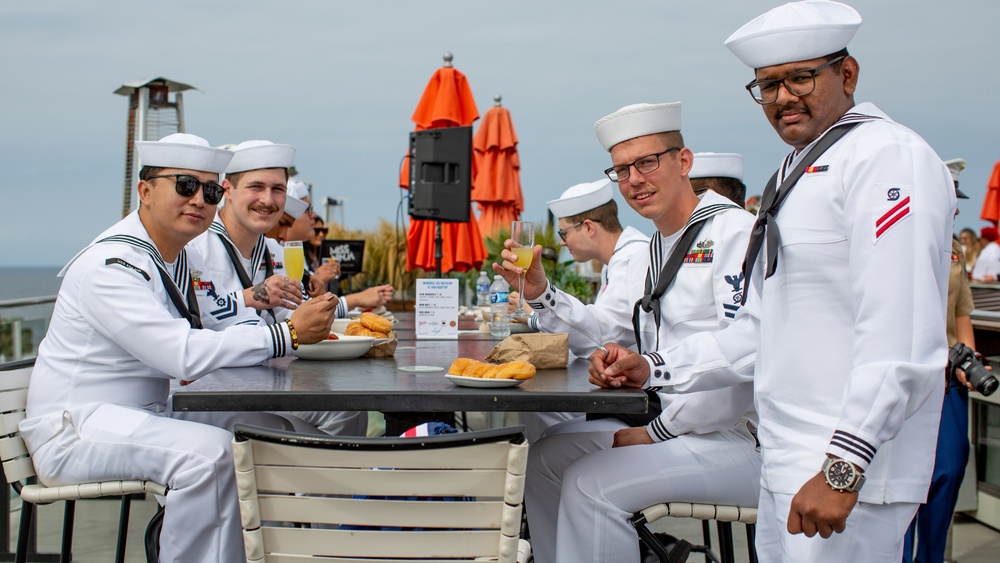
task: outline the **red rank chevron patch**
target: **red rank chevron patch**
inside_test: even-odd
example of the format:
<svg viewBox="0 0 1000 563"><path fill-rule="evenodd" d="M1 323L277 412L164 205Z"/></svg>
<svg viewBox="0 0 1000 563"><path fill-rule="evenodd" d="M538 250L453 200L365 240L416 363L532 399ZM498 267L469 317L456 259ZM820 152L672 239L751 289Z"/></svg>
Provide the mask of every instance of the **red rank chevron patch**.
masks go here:
<svg viewBox="0 0 1000 563"><path fill-rule="evenodd" d="M893 226L910 214L911 210L910 202L911 198L907 196L895 205L875 221L875 241L877 242L879 238Z"/></svg>

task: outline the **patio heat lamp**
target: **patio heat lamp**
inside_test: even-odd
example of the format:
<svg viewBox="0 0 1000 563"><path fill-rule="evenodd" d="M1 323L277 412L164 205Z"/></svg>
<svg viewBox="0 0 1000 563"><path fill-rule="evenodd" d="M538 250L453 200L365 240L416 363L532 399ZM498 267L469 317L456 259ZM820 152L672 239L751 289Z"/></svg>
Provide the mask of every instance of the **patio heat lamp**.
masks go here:
<svg viewBox="0 0 1000 563"><path fill-rule="evenodd" d="M139 165L134 146L136 141L156 140L171 134L184 132L183 105L182 92L196 88L189 85L160 77L152 79L144 79L124 84L113 93L129 97L127 128L127 136L123 196L122 217L128 215L135 206L132 200L132 196L138 181Z"/></svg>

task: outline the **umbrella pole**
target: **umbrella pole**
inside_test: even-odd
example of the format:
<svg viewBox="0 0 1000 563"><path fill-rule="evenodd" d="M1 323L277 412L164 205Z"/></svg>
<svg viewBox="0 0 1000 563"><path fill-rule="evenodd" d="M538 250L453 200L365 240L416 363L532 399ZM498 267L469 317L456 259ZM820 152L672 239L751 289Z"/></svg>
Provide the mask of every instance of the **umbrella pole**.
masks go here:
<svg viewBox="0 0 1000 563"><path fill-rule="evenodd" d="M436 278L442 278L441 264L442 258L442 246L443 242L442 237L442 226L441 221L436 221L435 248Z"/></svg>

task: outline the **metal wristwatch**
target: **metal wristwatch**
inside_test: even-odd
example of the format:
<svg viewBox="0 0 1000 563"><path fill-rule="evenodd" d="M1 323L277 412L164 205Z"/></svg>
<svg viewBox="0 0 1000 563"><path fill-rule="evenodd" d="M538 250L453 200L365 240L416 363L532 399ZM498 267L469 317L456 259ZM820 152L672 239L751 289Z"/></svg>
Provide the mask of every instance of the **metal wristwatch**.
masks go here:
<svg viewBox="0 0 1000 563"><path fill-rule="evenodd" d="M858 470L851 462L840 458L831 457L827 457L822 466L822 470L826 483L834 490L840 492L856 492L860 490L865 482L865 475Z"/></svg>

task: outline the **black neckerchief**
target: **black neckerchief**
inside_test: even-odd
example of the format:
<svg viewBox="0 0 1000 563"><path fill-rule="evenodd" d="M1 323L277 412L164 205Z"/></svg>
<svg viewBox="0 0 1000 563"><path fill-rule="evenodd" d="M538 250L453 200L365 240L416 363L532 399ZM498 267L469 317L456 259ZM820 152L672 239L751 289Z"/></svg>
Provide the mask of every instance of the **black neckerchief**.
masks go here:
<svg viewBox="0 0 1000 563"><path fill-rule="evenodd" d="M215 231L227 253L234 269L241 282L243 289L248 289L252 287L253 283L251 278L245 269L234 243L229 237L227 232L222 224L217 222L212 224L212 230ZM260 236L252 256L255 257L259 255L259 251L261 246L263 247L263 254L261 259L265 265L265 282L273 273L273 268L272 257L266 245L264 237ZM276 323L276 317L272 309L268 309L267 311Z"/></svg>
<svg viewBox="0 0 1000 563"><path fill-rule="evenodd" d="M200 316L200 310L193 288L189 269L187 265L186 251L182 249L174 266L174 275L167 274L166 265L155 246L139 238L129 235L120 234L110 236L98 241L94 244L115 242L129 244L147 253L152 257L169 298L182 317L189 322L190 326L195 329L203 328Z"/></svg>
<svg viewBox="0 0 1000 563"><path fill-rule="evenodd" d="M766 240L767 247L767 267L765 273L765 279L773 275L777 266L777 253L780 241L780 233L775 219L781 205L806 169L843 136L859 124L879 117L855 113L847 113L838 120L809 151L796 166L783 180L780 187L776 188L778 175L780 171L776 171L767 184L762 197L762 204L752 230L743 266L744 282L741 304L745 304L750 286L753 267Z"/></svg>
<svg viewBox="0 0 1000 563"><path fill-rule="evenodd" d="M715 215L730 209L741 209L737 206L730 203L708 205L694 211L685 226L683 233L674 247L669 257L664 263L658 276L654 287L652 275L654 261L651 256L650 265L646 277L644 295L634 305L632 318L634 334L638 352L642 352L640 325L640 312L652 313L656 329L656 349L659 349L659 331L661 316L661 310L660 299L674 279L688 251L706 221ZM650 243L651 253L656 243L656 237Z"/></svg>

